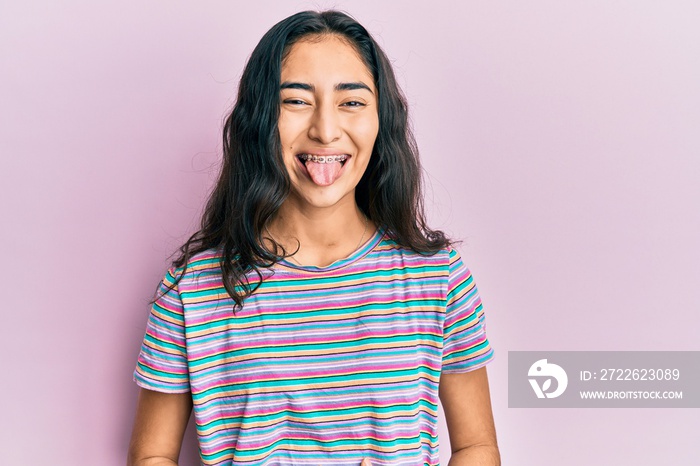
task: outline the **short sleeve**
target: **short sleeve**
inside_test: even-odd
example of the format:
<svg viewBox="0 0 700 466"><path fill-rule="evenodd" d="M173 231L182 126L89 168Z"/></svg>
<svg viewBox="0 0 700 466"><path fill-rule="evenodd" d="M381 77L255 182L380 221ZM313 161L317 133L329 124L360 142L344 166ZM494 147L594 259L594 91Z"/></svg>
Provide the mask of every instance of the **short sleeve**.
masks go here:
<svg viewBox="0 0 700 466"><path fill-rule="evenodd" d="M458 252L450 247L449 262L449 274L447 296L447 306L444 324L443 359L443 372L467 372L483 366L493 358L493 351L485 334L484 314L481 299L471 273L464 264Z"/></svg>
<svg viewBox="0 0 700 466"><path fill-rule="evenodd" d="M170 269L159 287L156 300L152 306L144 339L134 373L134 380L140 387L156 391L170 393L184 393L190 391L188 368L186 350L185 325L182 301L176 285L175 270Z"/></svg>

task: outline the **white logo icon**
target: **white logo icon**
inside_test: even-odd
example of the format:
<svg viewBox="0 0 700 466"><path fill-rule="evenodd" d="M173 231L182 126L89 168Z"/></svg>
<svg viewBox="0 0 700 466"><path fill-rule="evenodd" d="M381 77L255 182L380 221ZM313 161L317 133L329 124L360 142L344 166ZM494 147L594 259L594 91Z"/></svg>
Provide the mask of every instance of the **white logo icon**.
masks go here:
<svg viewBox="0 0 700 466"><path fill-rule="evenodd" d="M561 395L566 389L568 382L568 378L566 373L563 368L558 365L552 363L548 363L546 359L542 359L535 362L530 368L528 372L528 377L535 377L546 378L541 387L536 378L530 378L529 381L538 398L555 398ZM552 378L556 379L557 385L554 391L548 392L551 386Z"/></svg>

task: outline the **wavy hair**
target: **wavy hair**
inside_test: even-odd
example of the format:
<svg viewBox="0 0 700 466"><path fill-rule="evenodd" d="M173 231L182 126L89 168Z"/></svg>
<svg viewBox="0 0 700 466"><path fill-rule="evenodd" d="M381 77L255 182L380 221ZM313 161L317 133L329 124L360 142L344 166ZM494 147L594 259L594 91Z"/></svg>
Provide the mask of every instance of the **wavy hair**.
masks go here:
<svg viewBox="0 0 700 466"><path fill-rule="evenodd" d="M214 247L222 252L221 265L224 286L235 303L234 312L259 286L263 279L262 269L268 268L286 256L286 251L276 242L270 250L263 241L263 232L268 221L274 216L289 194L291 183L283 162L278 125L280 106L280 80L282 64L292 45L301 40L330 34L343 38L355 48L373 76L378 96L379 130L368 166L355 191L356 202L365 215L384 230L388 236L402 246L420 253L432 254L451 243L442 231L430 229L426 223L423 203L421 170L417 147L409 124L406 100L398 85L389 59L365 28L344 12L332 11L306 11L295 14L274 25L262 38L250 56L241 78L236 102L225 122L223 134L223 163L217 183L208 201L201 222L201 229L191 236L181 248L172 265L183 268L182 277L192 256Z"/></svg>

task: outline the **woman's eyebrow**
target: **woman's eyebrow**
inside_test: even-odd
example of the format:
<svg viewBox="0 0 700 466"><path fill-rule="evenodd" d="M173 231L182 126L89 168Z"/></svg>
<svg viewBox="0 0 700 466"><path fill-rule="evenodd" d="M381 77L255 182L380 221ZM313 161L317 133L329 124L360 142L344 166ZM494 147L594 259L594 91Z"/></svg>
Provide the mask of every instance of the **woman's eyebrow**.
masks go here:
<svg viewBox="0 0 700 466"><path fill-rule="evenodd" d="M368 85L362 82L347 82L345 83L339 83L335 85L335 90L339 91L358 90L363 89L373 93L373 92ZM280 87L281 90L288 89L296 89L308 91L315 92L315 86L312 84L297 82L283 82Z"/></svg>
<svg viewBox="0 0 700 466"><path fill-rule="evenodd" d="M281 90L288 89L298 89L302 90L311 91L311 92L315 91L315 87L311 84L296 82L283 82L280 87Z"/></svg>
<svg viewBox="0 0 700 466"><path fill-rule="evenodd" d="M369 86L362 82L350 82L346 83L342 83L336 84L335 89L337 91L358 90L363 89L368 91L373 94L373 93Z"/></svg>

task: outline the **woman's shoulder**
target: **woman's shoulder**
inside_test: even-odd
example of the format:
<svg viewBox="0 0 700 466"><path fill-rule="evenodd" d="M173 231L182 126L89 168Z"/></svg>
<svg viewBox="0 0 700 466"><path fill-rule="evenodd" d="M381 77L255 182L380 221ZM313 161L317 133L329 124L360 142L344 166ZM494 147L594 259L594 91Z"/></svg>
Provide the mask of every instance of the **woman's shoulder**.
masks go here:
<svg viewBox="0 0 700 466"><path fill-rule="evenodd" d="M375 249L375 252L381 254L400 255L406 258L410 258L434 264L442 264L447 265L452 263L460 258L459 252L449 243L441 248L431 252L418 252L408 247L401 244L386 233L384 233L382 239Z"/></svg>
<svg viewBox="0 0 700 466"><path fill-rule="evenodd" d="M190 279L204 275L220 274L221 270L221 262L223 255L221 249L213 248L195 253L188 259L186 264L182 265L172 265L168 271L168 275L174 279L181 281Z"/></svg>
<svg viewBox="0 0 700 466"><path fill-rule="evenodd" d="M221 248L211 248L192 255L188 261L188 269L198 270L202 270L220 266L221 261L223 257L223 252Z"/></svg>

